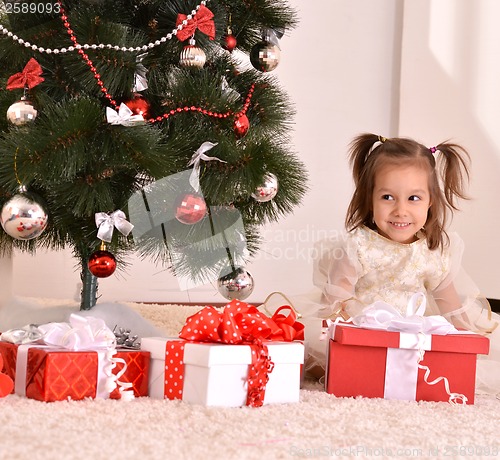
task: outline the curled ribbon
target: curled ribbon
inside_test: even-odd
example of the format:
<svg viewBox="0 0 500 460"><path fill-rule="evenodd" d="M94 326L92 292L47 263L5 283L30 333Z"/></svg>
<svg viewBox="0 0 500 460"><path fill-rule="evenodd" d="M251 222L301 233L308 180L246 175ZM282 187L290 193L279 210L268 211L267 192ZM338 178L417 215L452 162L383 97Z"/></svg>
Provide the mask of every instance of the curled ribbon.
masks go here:
<svg viewBox="0 0 500 460"><path fill-rule="evenodd" d="M200 188L199 179L200 170L201 166L200 165L201 161L209 161L216 160L220 162L226 163L225 161L220 159L216 157L211 157L204 154L218 144L216 143L204 142L193 155L188 164L188 166L193 165L193 169L189 181L194 190L198 192Z"/></svg>
<svg viewBox="0 0 500 460"><path fill-rule="evenodd" d="M45 80L41 75L43 71L39 63L32 57L28 62L24 68L22 72L17 73L13 75L8 79L6 88L10 90L18 88L26 88L31 89L39 84Z"/></svg>
<svg viewBox="0 0 500 460"><path fill-rule="evenodd" d="M423 378L426 384L430 385L434 385L442 381L444 385L445 390L449 397L448 402L452 405L465 405L469 399L463 394L457 393L452 391L451 393L448 379L444 376L440 376L433 380L429 382L429 378L431 371L429 367L420 363L424 360L425 351L421 347L419 350L418 365L417 363L418 368L424 370L424 376Z"/></svg>
<svg viewBox="0 0 500 460"><path fill-rule="evenodd" d="M183 23L183 21L187 21L183 28L177 32L177 38L181 41L185 41L194 34L197 29L208 36L212 41L215 37L215 24L213 20L214 15L205 5L201 5L196 14L189 21L186 15L182 14L178 14L176 23L176 27Z"/></svg>
<svg viewBox="0 0 500 460"><path fill-rule="evenodd" d="M249 345L252 349L252 364L249 371L247 405L257 407L263 405L266 385L274 366L269 356L267 347L262 341L281 341L304 340L303 325L295 322L296 316L292 308L288 306L283 306L270 318L253 306L237 300L232 300L221 312L211 306L206 307L188 318L185 325L180 332L179 337L191 341ZM279 312L288 308L291 312L286 316Z"/></svg>
<svg viewBox="0 0 500 460"><path fill-rule="evenodd" d="M97 237L101 240L107 242L111 242L113 233L115 226L124 236L128 236L131 231L134 227L134 225L127 221L125 213L121 210L117 210L110 214L104 213L95 213L95 220L98 230Z"/></svg>
<svg viewBox="0 0 500 460"><path fill-rule="evenodd" d="M120 399L127 401L129 401L135 398L133 390L133 383L129 382L123 382L118 380L123 376L127 369L127 365L125 360L121 358L116 358L110 357L111 364L111 369L114 369L119 362L124 366L122 368L116 375L112 374L109 380L110 385L107 389L111 393L115 387L119 387Z"/></svg>
<svg viewBox="0 0 500 460"><path fill-rule="evenodd" d="M140 123L144 122L143 116L139 114L135 115L129 107L125 103L121 103L118 112L110 107L106 107L106 115L108 123L115 125L131 126Z"/></svg>
<svg viewBox="0 0 500 460"><path fill-rule="evenodd" d="M413 295L410 299L407 306L406 315L404 315L392 306L382 301L375 302L367 307L358 315L352 318L353 324L363 328L402 332L444 335L457 331L457 329L443 317L438 315L428 316L424 316L426 305L426 297L421 291ZM421 301L418 305L419 298Z"/></svg>

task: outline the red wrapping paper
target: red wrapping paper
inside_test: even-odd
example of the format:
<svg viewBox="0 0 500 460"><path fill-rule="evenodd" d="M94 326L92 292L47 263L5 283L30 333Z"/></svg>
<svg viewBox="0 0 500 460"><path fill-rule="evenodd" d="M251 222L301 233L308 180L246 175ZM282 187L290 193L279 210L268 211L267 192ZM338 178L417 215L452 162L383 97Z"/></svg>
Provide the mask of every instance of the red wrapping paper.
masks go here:
<svg viewBox="0 0 500 460"><path fill-rule="evenodd" d="M38 348L30 348L28 352L26 387L26 396L33 399L49 402L65 400L69 398L73 400L80 400L88 397L95 398L96 394L98 366L98 360L97 353L93 351L57 351ZM135 396L147 396L148 390L148 379L150 356L149 352L130 350L121 350L113 357L124 359L128 366L125 374L120 377L120 382L129 382L134 384L133 388ZM5 373L14 380L16 371L17 345L0 341L0 353L4 359L5 365ZM119 399L120 395L118 387L109 396L113 399ZM121 370L123 364L119 363L112 371L115 375Z"/></svg>
<svg viewBox="0 0 500 460"><path fill-rule="evenodd" d="M9 376L8 375L3 373L2 371L4 366L3 365L3 359L1 353L0 355L0 397L4 397L12 392L14 387L13 379Z"/></svg>
<svg viewBox="0 0 500 460"><path fill-rule="evenodd" d="M384 398L386 369L388 348L400 348L400 332L372 330L355 327L336 325L335 334L329 341L326 387L326 392L341 397L353 397L358 396ZM477 354L487 354L489 349L489 340L485 337L475 334L450 334L446 335L432 335L431 339L432 349L425 352L424 359L420 364L431 369L429 381L441 376L448 378L451 392L466 395L468 404L474 404L475 379ZM449 396L442 382L432 385L427 384L424 379L425 370L418 369L418 373L415 400L438 401L449 401Z"/></svg>

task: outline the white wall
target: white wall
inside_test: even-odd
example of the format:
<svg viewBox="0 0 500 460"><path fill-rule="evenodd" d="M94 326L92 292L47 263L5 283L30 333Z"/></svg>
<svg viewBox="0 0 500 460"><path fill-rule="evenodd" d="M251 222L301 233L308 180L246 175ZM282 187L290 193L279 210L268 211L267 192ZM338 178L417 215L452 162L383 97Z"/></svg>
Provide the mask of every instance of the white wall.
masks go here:
<svg viewBox="0 0 500 460"><path fill-rule="evenodd" d="M282 39L282 60L276 71L284 87L295 103L298 111L293 138L296 151L308 168L310 190L301 207L292 215L264 230L265 243L260 254L248 267L255 280L255 291L247 301L261 302L270 292L278 290L290 294L304 293L311 288L311 248L316 240L342 230L345 212L352 191L351 178L346 159L347 147L351 139L360 132L370 131L387 136L397 135L399 92L399 61L401 0L324 0L318 1L290 0L298 10L301 21L299 27ZM102 300L131 300L173 302L224 302L213 285L188 291L180 291L177 283L170 273L148 263L135 260L128 272L99 282ZM14 291L15 295L68 298L77 294L78 273L73 268L75 262L67 252L31 255L17 254L14 261Z"/></svg>
<svg viewBox="0 0 500 460"><path fill-rule="evenodd" d="M13 265L11 257L0 257L0 309L4 303L9 300L12 294L12 269Z"/></svg>
<svg viewBox="0 0 500 460"><path fill-rule="evenodd" d="M405 2L401 85L400 134L417 138L425 144L431 146L450 138L468 149L472 158L472 177L470 192L473 200L462 205L462 212L456 215L452 227L461 235L465 242L464 267L487 297L500 299L500 240L498 234L500 226L499 200L500 194L500 54L500 29L497 21L500 16L500 3L496 0L421 0Z"/></svg>

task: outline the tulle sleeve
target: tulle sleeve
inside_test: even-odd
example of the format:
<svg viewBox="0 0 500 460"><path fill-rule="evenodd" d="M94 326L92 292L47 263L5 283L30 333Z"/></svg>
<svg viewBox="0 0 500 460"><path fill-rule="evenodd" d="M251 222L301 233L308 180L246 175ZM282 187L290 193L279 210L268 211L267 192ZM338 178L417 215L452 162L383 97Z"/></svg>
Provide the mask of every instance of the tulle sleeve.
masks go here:
<svg viewBox="0 0 500 460"><path fill-rule="evenodd" d="M305 326L305 338L306 354L304 368L307 373L318 378L324 376L326 364L326 347L328 342L323 320L328 318L333 319L340 315L346 319L352 314L350 307L357 302L354 298L355 286L359 278L361 269L356 252L355 244L349 235L343 235L336 238L319 240L313 247L313 283L316 288L305 294L297 295L292 297L292 303L294 307L301 316L301 321ZM275 309L271 307L271 311Z"/></svg>
<svg viewBox="0 0 500 460"><path fill-rule="evenodd" d="M448 270L440 284L432 292L432 296L435 302L431 309L431 314L441 314L457 327L464 328L476 332L490 332L495 328L497 323L491 313L491 309L487 300L481 293L478 287L465 271L462 266L462 258L464 250L464 243L458 235L453 233L450 237L449 253L449 265Z"/></svg>
<svg viewBox="0 0 500 460"><path fill-rule="evenodd" d="M349 235L340 238L319 241L315 246L315 253L316 257L313 267L313 283L321 292L320 302L322 306L319 312L320 316L325 318L339 316L351 316L358 309L359 303L355 298L355 286L359 278L361 270L357 255L357 249L353 240Z"/></svg>

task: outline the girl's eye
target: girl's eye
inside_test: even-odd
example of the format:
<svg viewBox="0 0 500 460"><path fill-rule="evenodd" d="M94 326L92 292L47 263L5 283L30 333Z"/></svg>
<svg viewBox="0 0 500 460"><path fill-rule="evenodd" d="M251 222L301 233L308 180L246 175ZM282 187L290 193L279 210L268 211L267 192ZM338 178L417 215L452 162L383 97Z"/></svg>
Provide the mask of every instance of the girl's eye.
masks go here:
<svg viewBox="0 0 500 460"><path fill-rule="evenodd" d="M393 200L393 199L392 195L386 194L387 195L383 195L382 198L384 200Z"/></svg>
<svg viewBox="0 0 500 460"><path fill-rule="evenodd" d="M419 201L420 199L421 198L415 195L413 195L409 197L409 200L412 201Z"/></svg>

